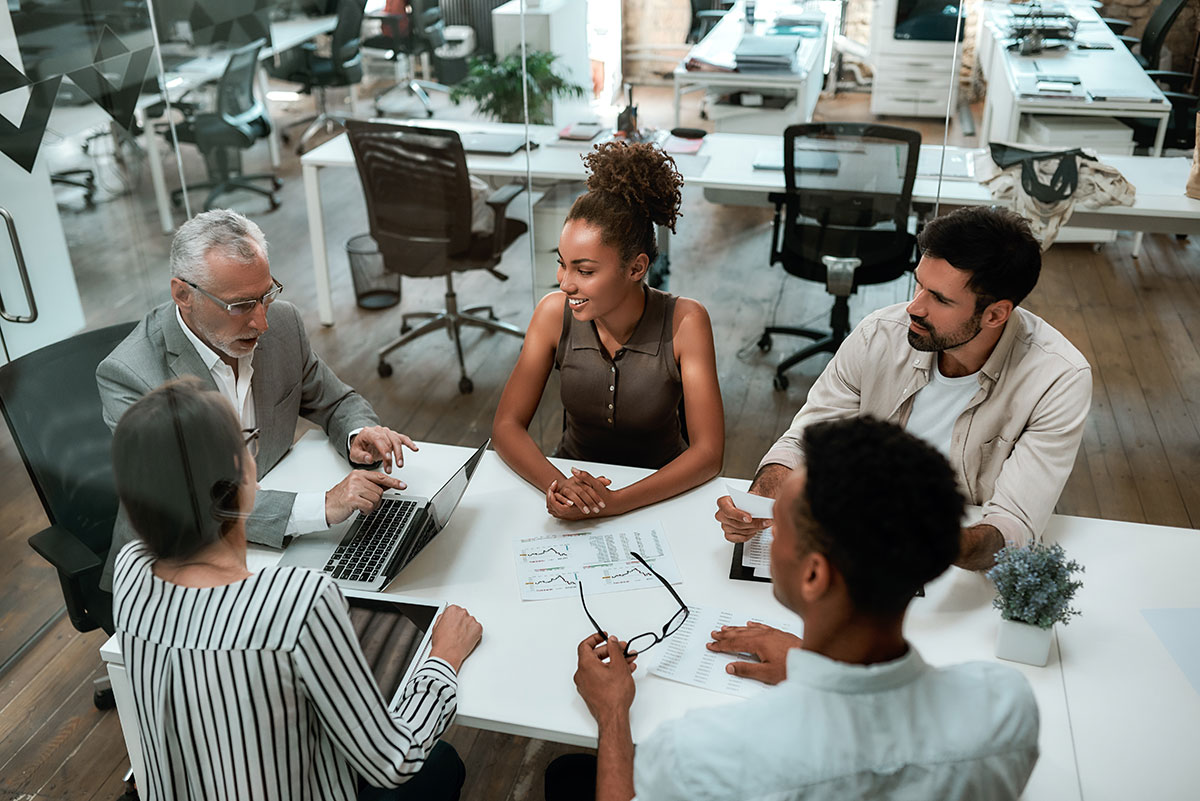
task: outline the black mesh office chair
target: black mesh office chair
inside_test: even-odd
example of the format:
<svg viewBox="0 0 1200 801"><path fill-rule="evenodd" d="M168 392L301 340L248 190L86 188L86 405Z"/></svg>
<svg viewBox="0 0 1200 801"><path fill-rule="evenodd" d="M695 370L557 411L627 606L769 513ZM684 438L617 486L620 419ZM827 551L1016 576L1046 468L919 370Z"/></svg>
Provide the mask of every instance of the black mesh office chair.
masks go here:
<svg viewBox="0 0 1200 801"><path fill-rule="evenodd" d="M95 379L96 366L133 330L131 322L81 334L26 355L0 367L0 408L51 525L29 538L29 545L57 569L69 618L81 633L99 628L113 634L112 596L100 589L99 581L109 548L118 506L110 450L112 436L102 417L101 404ZM114 706L106 678L96 684L94 700L98 709Z"/></svg>
<svg viewBox="0 0 1200 801"><path fill-rule="evenodd" d="M260 51L266 40L260 40L233 51L218 85L215 111L203 112L194 104L182 103L175 106L183 112L185 118L174 127L178 141L194 144L204 156L208 175L208 181L188 185L186 190L211 189L204 202L204 210L214 208L217 198L226 193L238 190L246 190L268 197L271 209L279 208L279 201L276 192L283 184L274 173L246 174L242 172L241 152L271 133L271 124L266 107L254 93L255 74ZM172 192L172 201L179 206L184 192L182 188ZM166 126L159 125L160 132L170 134ZM265 187L257 182L267 182Z"/></svg>
<svg viewBox="0 0 1200 801"><path fill-rule="evenodd" d="M1132 54L1145 70L1157 70L1161 56L1161 52L1168 32L1190 0L1162 0L1149 17L1141 38L1123 35L1124 31L1131 25L1131 21L1110 19L1103 20L1131 50L1136 46L1138 50Z"/></svg>
<svg viewBox="0 0 1200 801"><path fill-rule="evenodd" d="M770 264L780 263L788 273L805 280L822 283L835 298L830 318L831 331L779 326L766 326L757 344L764 353L771 349L774 334L796 335L816 341L793 354L778 364L773 383L778 391L788 388L787 369L817 353L834 353L850 331L848 299L860 286L891 281L914 268L917 256L915 236L909 233L909 216L920 145L919 131L876 124L830 122L790 126L783 135L783 167L786 192L769 194L775 208Z"/></svg>
<svg viewBox="0 0 1200 801"><path fill-rule="evenodd" d="M387 270L411 277L445 277L445 308L435 312L411 312L402 315L401 336L378 352L378 373L385 378L394 372L385 357L391 352L428 333L445 329L454 344L460 369L459 391L469 394L474 387L466 372L459 330L465 325L524 338L524 332L518 327L497 321L491 306L478 306L459 311L451 274L483 268L504 281L507 277L495 269L504 250L528 228L523 222L505 217L505 210L523 187L510 183L487 198L494 215L494 231L486 236L471 231L472 201L465 156L459 136L455 131L351 120L346 124L366 200L371 234L377 244ZM410 320L425 320L413 329Z"/></svg>
<svg viewBox="0 0 1200 801"><path fill-rule="evenodd" d="M300 92L315 95L317 115L288 123L288 129L310 122L298 141L296 152L301 155L306 150L310 140L321 130L332 132L343 126L347 116L331 113L327 110L326 89L332 87L349 87L359 83L363 76L361 45L361 32L366 0L339 0L337 8L338 18L332 35L331 54L327 57L317 55L315 43L308 43L281 54L275 64L268 64L267 71L273 78L302 84ZM283 141L290 141L286 134Z"/></svg>
<svg viewBox="0 0 1200 801"><path fill-rule="evenodd" d="M732 3L718 0L690 0L691 20L686 42L690 44L698 42L706 36L725 14Z"/></svg>
<svg viewBox="0 0 1200 801"><path fill-rule="evenodd" d="M433 81L419 80L415 77L415 60L420 59L427 65L435 51L446 43L442 13L436 2L425 8L419 0L401 3L407 9L401 13L386 12L369 16L380 21L380 34L363 39L362 48L385 51L389 60L396 61L403 57L407 64L407 74L403 83L377 96L374 101L377 114L384 115L386 111L382 101L394 92L400 90L416 96L421 102L428 117L434 116L428 91L449 93L449 87ZM428 72L422 74L427 78Z"/></svg>
<svg viewBox="0 0 1200 801"><path fill-rule="evenodd" d="M1163 144L1164 149L1192 150L1196 143L1196 126L1197 114L1200 109L1200 96L1183 91L1192 78L1188 73L1148 70L1147 74L1163 87L1163 92L1171 104L1171 113L1169 117ZM1121 122L1133 129L1133 138L1138 147L1149 151L1155 143L1158 125L1157 120L1134 118L1121 118Z"/></svg>

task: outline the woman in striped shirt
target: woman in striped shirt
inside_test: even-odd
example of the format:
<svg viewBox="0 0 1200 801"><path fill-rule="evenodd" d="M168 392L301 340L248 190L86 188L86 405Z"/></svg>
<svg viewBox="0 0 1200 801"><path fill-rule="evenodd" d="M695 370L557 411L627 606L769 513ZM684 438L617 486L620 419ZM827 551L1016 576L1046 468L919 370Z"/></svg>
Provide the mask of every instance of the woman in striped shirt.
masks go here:
<svg viewBox="0 0 1200 801"><path fill-rule="evenodd" d="M396 711L390 712L367 666L338 587L325 575L300 568L271 568L252 575L246 568L245 518L253 507L255 489L254 432L241 432L231 406L196 378L171 381L128 408L114 433L113 454L118 494L139 537L118 555L113 591L116 626L132 688L146 775L136 777L145 799L456 799L465 773L454 748L437 740L456 712L456 672L482 636L481 626L463 609L450 605L434 625L430 655L414 674Z"/></svg>

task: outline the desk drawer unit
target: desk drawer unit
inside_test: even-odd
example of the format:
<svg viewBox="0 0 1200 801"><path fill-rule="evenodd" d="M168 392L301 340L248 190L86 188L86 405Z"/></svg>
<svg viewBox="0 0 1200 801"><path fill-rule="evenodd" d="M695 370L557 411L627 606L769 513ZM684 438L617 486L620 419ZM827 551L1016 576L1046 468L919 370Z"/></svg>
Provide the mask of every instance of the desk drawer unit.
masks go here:
<svg viewBox="0 0 1200 801"><path fill-rule="evenodd" d="M952 58L900 56L880 53L874 64L875 74L871 97L870 109L873 114L914 117L940 117L945 115L948 101L957 84Z"/></svg>

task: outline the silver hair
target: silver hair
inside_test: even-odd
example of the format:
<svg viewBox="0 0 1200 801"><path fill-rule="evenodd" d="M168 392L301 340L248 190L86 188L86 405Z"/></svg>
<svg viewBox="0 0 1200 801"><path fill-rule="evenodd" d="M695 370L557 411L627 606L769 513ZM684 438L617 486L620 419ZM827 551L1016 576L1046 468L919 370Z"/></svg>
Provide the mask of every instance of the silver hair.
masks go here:
<svg viewBox="0 0 1200 801"><path fill-rule="evenodd" d="M181 226L173 238L170 253L171 276L202 286L209 283L210 271L206 255L215 249L221 257L245 264L251 263L259 254L251 243L258 246L264 258L268 256L268 245L259 226L238 212L226 209L214 209L196 215Z"/></svg>

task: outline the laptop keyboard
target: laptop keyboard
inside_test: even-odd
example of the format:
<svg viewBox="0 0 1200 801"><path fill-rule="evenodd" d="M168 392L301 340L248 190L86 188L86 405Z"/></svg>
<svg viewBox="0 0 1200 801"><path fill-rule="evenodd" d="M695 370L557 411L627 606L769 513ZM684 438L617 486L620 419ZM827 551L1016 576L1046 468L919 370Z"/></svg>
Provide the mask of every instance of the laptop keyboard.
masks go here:
<svg viewBox="0 0 1200 801"><path fill-rule="evenodd" d="M376 509L364 517L353 539L338 546L322 570L336 579L350 581L371 581L380 574L393 550L400 535L418 509L416 501L383 498Z"/></svg>

